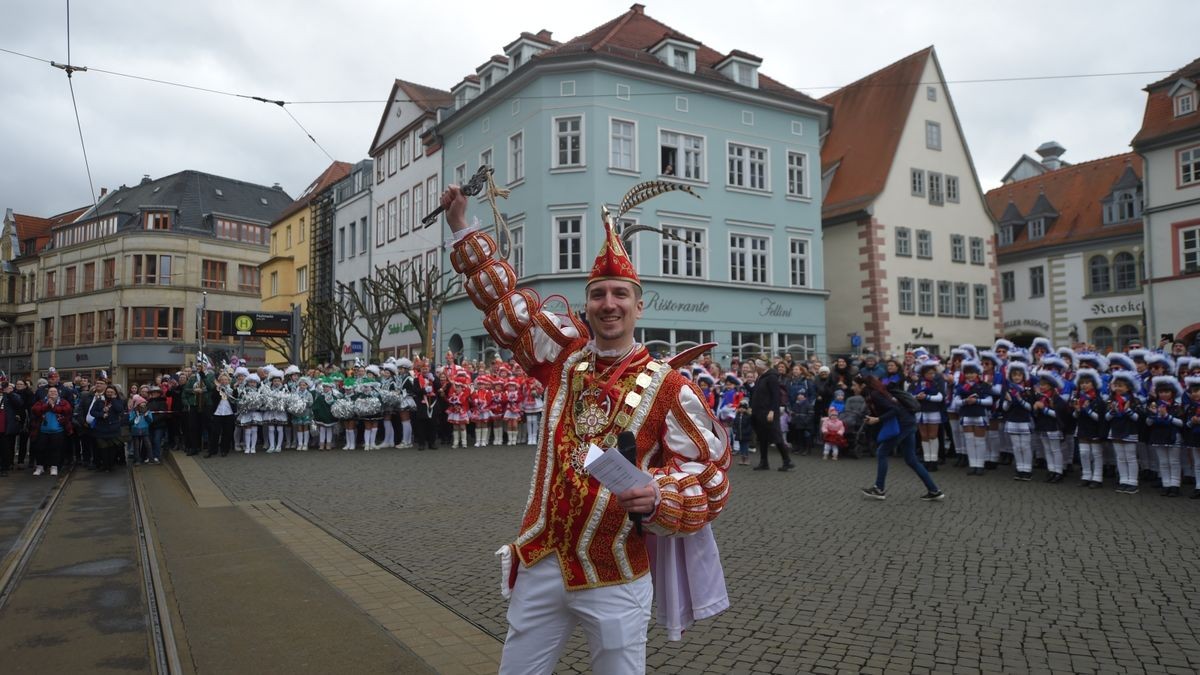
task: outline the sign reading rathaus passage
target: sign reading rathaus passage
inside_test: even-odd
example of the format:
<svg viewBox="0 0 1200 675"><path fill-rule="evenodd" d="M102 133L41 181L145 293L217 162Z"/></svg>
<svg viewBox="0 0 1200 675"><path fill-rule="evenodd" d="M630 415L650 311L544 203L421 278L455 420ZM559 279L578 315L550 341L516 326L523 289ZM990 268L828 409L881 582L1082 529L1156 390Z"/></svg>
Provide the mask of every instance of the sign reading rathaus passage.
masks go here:
<svg viewBox="0 0 1200 675"><path fill-rule="evenodd" d="M222 316L222 335L229 336L264 337L288 337L292 331L292 313L272 313L223 311Z"/></svg>

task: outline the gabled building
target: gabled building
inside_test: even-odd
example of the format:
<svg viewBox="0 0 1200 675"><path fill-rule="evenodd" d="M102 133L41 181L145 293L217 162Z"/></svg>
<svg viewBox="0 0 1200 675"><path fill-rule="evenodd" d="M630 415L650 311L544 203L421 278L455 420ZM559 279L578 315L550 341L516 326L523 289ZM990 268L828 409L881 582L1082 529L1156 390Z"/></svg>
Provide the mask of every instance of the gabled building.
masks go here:
<svg viewBox="0 0 1200 675"><path fill-rule="evenodd" d="M36 293L40 253L51 243L51 234L54 227L73 222L89 208L83 207L46 218L16 213L7 208L0 237L0 314L0 369L11 378L28 378L32 374L34 334L38 316L38 297Z"/></svg>
<svg viewBox="0 0 1200 675"><path fill-rule="evenodd" d="M1144 161L1145 203L1146 309L1147 334L1156 342L1163 334L1190 344L1200 332L1200 314L1196 298L1200 292L1200 111L1200 58L1171 75L1146 87L1147 97L1142 126L1131 144Z"/></svg>
<svg viewBox="0 0 1200 675"><path fill-rule="evenodd" d="M821 150L823 181L827 187L822 211L826 275L832 311L828 313L829 349L834 353L852 352L856 341L863 348L888 353L921 346L941 355L962 342L990 345L1000 328L993 245L993 224L987 210L967 143L933 46L917 52L821 99L834 108L834 125Z"/></svg>
<svg viewBox="0 0 1200 675"><path fill-rule="evenodd" d="M259 266L267 259L269 225L292 200L281 188L262 186L188 169L156 180L145 175L139 184L109 192L77 218L51 227L49 244L40 253L34 293L37 305L31 369L37 375L52 365L67 378L78 372L93 375L104 368L120 384L148 382L162 373L172 373L193 360L203 338L206 353L217 362L238 352L237 342L222 335L221 311L258 311L260 302ZM261 346L250 340L245 353L252 361L263 359Z"/></svg>
<svg viewBox="0 0 1200 675"><path fill-rule="evenodd" d="M287 206L270 226L269 245L270 257L261 264L261 311L287 313L300 306L302 312L307 304L313 270L310 264L311 242L315 236L331 227L333 210L327 192L334 184L350 174L351 165L345 162L335 161L310 183L300 197ZM266 353L267 362L278 365L286 365L285 355L272 349ZM308 355L303 354L293 357L294 362L303 363ZM328 219L322 228L322 219Z"/></svg>
<svg viewBox="0 0 1200 675"><path fill-rule="evenodd" d="M424 269L439 262L444 226L444 218L427 227L421 219L437 205L441 189L443 169L440 144L428 132L436 123L439 109L447 109L454 104L454 95L450 92L397 79L393 84L369 151L374 167L371 206L371 232L360 232L358 246L349 245L337 251L336 278L348 288L361 288L362 280L381 268L396 266L405 272L414 266ZM380 346L383 354L367 355L352 351L342 354L345 359L368 355L373 359L390 355L408 356L422 348L419 336L399 314L384 335ZM507 70L507 59L485 62L479 69L488 83L499 80Z"/></svg>
<svg viewBox="0 0 1200 675"><path fill-rule="evenodd" d="M677 192L649 201L627 214L620 228L641 224L665 230L670 238L652 232L634 235L630 253L643 283L645 310L635 336L653 352L670 354L702 342L719 342L714 358L727 364L731 356L790 352L801 357L825 353L825 267L821 255L821 186L816 170L822 135L829 129L830 107L765 75L760 58L739 50L721 52L647 15L641 3L569 42L555 43L547 32L523 34L504 49L505 60L493 57L454 88L455 106L432 131L441 144L446 181L462 182L484 164L494 167L496 184L513 192L500 206L511 228L511 263L523 284L546 298L561 293L576 311L583 309L585 280L602 238L601 205L613 209L631 186L659 178L689 185L702 200ZM467 358L488 357L498 351L482 328L480 314L464 296L446 305L440 319L439 348L464 352ZM490 226L493 217L482 202L473 202L469 213Z"/></svg>
<svg viewBox="0 0 1200 675"><path fill-rule="evenodd" d="M1059 165L1039 175L1006 184L987 193L987 203L996 220L1004 337L1021 346L1028 346L1035 337L1047 337L1057 346L1088 342L1103 351L1124 349L1130 342L1145 340L1142 286L1144 252L1142 234L1142 160L1136 154L1129 153L1071 165Z"/></svg>

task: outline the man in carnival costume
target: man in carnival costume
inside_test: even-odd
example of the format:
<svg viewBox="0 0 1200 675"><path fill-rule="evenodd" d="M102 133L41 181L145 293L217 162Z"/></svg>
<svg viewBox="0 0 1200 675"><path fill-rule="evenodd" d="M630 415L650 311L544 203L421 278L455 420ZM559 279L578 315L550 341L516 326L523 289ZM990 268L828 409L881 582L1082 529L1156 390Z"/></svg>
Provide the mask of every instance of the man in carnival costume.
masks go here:
<svg viewBox="0 0 1200 675"><path fill-rule="evenodd" d="M450 186L440 199L456 239L451 259L455 270L466 275L465 290L484 315L483 325L501 347L509 349L527 373L545 386L546 418L540 430L530 495L517 539L497 552L504 570L503 593L510 598L507 635L500 673L551 673L574 627L581 624L589 642L594 673L633 673L645 671L646 634L655 587L659 592L658 621L675 640L692 620L712 616L729 606L710 522L720 513L729 496L728 470L730 458L727 435L692 385L676 369L713 345L702 345L669 361L655 360L633 334L643 310L641 282L613 226L614 216L602 207L604 239L586 285L586 321L546 311L533 290L515 288L516 275L508 263L494 258L496 241L465 222L466 198L457 186ZM648 485L613 495L583 468L590 443L613 449L622 430L636 434L636 464L653 477ZM680 187L655 181L635 187L624 200L619 214L657 194Z"/></svg>

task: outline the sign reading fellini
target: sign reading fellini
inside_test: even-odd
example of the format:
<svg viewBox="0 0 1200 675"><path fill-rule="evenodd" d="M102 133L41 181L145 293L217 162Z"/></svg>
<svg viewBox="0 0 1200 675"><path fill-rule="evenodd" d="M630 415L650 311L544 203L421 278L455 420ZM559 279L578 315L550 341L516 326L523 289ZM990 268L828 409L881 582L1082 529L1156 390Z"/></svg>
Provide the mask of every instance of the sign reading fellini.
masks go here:
<svg viewBox="0 0 1200 675"><path fill-rule="evenodd" d="M654 290L646 290L643 296L644 306L646 313L660 313L681 314L699 317L713 313L713 306L707 301L684 297L677 297ZM754 315L764 318L792 318L794 309L768 296L761 296L756 303L747 299L737 303L740 308L747 309L754 307ZM583 301L572 302L572 308L577 311L582 310L587 304Z"/></svg>

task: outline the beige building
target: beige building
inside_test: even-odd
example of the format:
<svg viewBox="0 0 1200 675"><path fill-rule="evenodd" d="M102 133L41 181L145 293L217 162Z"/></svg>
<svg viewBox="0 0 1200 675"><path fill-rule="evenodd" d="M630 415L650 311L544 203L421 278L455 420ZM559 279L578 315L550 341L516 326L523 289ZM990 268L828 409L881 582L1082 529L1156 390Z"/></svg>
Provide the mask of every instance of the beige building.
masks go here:
<svg viewBox="0 0 1200 675"><path fill-rule="evenodd" d="M832 354L853 352L856 335L862 347L886 353L922 346L942 355L962 342L990 345L1001 329L992 221L985 204L967 144L933 46L909 56L823 98L834 107L832 129L821 151L824 189L822 216L826 284L830 292L827 314L828 349Z"/></svg>
<svg viewBox="0 0 1200 675"><path fill-rule="evenodd" d="M260 266L268 257L268 226L292 200L282 190L192 171L185 171L156 180L144 178L138 186L121 188L102 197L98 210L91 207L75 219L52 226L48 245L40 252L31 292L36 301L30 370L37 376L53 366L66 377L105 370L120 384L147 382L159 374L174 372L193 360L200 346L217 363L239 352L239 344L221 335L220 313L224 310L253 311L260 309ZM251 342L244 353L253 362L263 361L262 347Z"/></svg>
<svg viewBox="0 0 1200 675"><path fill-rule="evenodd" d="M1195 299L1200 291L1200 111L1200 58L1170 76L1146 87L1147 99L1142 127L1131 143L1144 162L1145 203L1143 212L1146 261L1145 312L1147 339L1152 345L1165 335L1189 344L1200 335L1200 303Z"/></svg>

